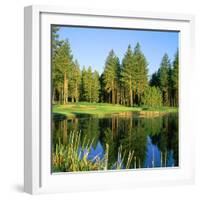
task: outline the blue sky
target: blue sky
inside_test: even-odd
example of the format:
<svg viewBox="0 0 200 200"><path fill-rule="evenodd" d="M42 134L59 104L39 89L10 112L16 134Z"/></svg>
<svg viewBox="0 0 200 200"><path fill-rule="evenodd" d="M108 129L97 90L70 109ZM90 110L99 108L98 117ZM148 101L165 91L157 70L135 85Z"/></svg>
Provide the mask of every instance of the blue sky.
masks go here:
<svg viewBox="0 0 200 200"><path fill-rule="evenodd" d="M139 30L110 29L96 28L74 27L70 27L62 26L58 32L59 36L59 39L67 39L69 40L74 58L78 60L80 67L87 66L85 67L91 66L93 70L97 70L99 73L103 73L104 64L110 50L113 49L115 53L119 58L121 62L129 44L130 44L133 50L137 42L139 42L142 50L148 62L149 76L158 69L162 58L165 52L167 53L170 59L173 60L176 51L178 47L178 32L151 31Z"/></svg>

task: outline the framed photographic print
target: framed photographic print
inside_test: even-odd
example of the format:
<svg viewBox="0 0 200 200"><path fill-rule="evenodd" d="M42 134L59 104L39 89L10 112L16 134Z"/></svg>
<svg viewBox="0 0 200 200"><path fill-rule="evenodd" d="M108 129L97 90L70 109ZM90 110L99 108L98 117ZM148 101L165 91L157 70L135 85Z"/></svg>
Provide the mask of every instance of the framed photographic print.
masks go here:
<svg viewBox="0 0 200 200"><path fill-rule="evenodd" d="M43 6L31 6L25 8L25 153L25 191L29 193L40 193L78 191L166 184L191 183L194 178L194 149L190 107L191 101L189 97L192 80L194 37L194 21L193 16L176 14L125 12L121 11L72 9L66 8Z"/></svg>

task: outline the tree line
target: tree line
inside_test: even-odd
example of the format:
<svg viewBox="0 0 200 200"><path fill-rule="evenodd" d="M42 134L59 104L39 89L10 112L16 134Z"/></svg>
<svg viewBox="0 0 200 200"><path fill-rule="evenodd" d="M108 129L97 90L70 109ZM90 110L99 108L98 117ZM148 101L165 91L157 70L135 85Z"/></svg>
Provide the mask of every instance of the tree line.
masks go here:
<svg viewBox="0 0 200 200"><path fill-rule="evenodd" d="M173 62L170 61L168 56L166 53L163 57L158 71L154 73L150 79L148 76L148 63L146 58L142 51L139 43L138 42L133 50L130 45L129 45L121 62L112 48L106 59L104 69L101 75L97 71L93 71L91 66L82 68L81 70L78 62L73 56L70 45L69 40L59 40L57 32L59 27L52 27L52 99L53 103L66 104L69 102L77 102L81 101L92 102L101 102L131 106L139 106L143 105L150 106L178 106L178 49L175 55Z"/></svg>

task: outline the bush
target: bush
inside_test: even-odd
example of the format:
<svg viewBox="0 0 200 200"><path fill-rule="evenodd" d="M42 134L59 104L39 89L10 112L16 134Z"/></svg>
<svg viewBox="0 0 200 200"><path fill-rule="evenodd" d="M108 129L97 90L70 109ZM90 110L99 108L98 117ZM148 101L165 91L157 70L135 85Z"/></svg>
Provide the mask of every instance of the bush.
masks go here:
<svg viewBox="0 0 200 200"><path fill-rule="evenodd" d="M150 87L152 86L148 86L145 90L141 100L142 100L142 104L146 106L153 107L158 107L162 106L162 95L160 89L154 86Z"/></svg>

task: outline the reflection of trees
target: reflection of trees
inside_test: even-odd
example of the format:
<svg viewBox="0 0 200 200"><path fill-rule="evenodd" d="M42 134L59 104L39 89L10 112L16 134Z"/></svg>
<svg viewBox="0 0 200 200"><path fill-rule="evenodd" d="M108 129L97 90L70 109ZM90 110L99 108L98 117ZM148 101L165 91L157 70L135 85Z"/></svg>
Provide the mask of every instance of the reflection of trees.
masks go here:
<svg viewBox="0 0 200 200"><path fill-rule="evenodd" d="M158 147L161 152L161 160L162 158L161 164L162 162L165 167L167 165L167 161L169 158L170 152L173 151L174 165L177 166L178 166L178 124L177 115L175 114L170 114L172 115L167 115L162 117L161 119L161 123L162 127L159 134L151 134L152 143L158 146Z"/></svg>
<svg viewBox="0 0 200 200"><path fill-rule="evenodd" d="M134 151L134 159L133 159L131 164L131 168L135 168L136 167L138 168L142 166L145 160L146 156L147 133L146 135L144 123L140 120L142 119L136 119L138 120L133 120L133 126L130 133L130 130L127 136L126 133L123 138L122 140L121 138L121 142L123 149L124 152L125 150L128 154L129 151ZM136 125L137 123L137 127ZM127 160L127 157L126 158Z"/></svg>
<svg viewBox="0 0 200 200"><path fill-rule="evenodd" d="M93 118L81 119L80 117L79 122L79 129L81 132L81 138L84 139L82 138L86 137L86 140L91 141L89 142L93 141L93 147L95 148L98 142L100 136L99 123L99 119L97 118Z"/></svg>
<svg viewBox="0 0 200 200"><path fill-rule="evenodd" d="M67 120L53 120L52 125L52 134L53 146L54 148L57 143L58 145L59 139L62 143L66 144L67 140L67 133L68 127Z"/></svg>
<svg viewBox="0 0 200 200"><path fill-rule="evenodd" d="M179 145L178 138L179 140L178 131L178 123L177 116L174 116L170 118L170 127L169 142L170 149L174 150L173 151L173 155L175 162L175 166L178 166L179 164L179 154L178 150L179 148L178 143Z"/></svg>
<svg viewBox="0 0 200 200"><path fill-rule="evenodd" d="M79 118L75 118L71 119L67 119L60 121L58 121L54 120L52 124L53 134L53 145L58 144L59 139L63 144L67 144L69 136L73 131L77 132L81 132L81 139L85 138L87 140L86 143L90 141L90 142L93 141L93 145L95 148L99 138L99 122L98 118L86 118L88 119L83 118L77 119ZM85 136L86 134L86 138Z"/></svg>
<svg viewBox="0 0 200 200"><path fill-rule="evenodd" d="M153 144L156 145L161 152L161 163L165 166L168 160L171 155L170 152L173 152L174 163L176 167L178 164L178 125L177 114L171 115L165 115L160 117L152 118L140 118L132 115L122 116L118 115L114 115L109 117L101 118L94 118L90 117L84 118L77 118L59 121L53 120L52 127L53 149L60 139L60 142L66 144L68 141L69 135L72 131L81 132L81 140L83 143L83 138L86 138L89 142L93 141L93 146L95 149L99 140L105 149L105 144L109 144L109 168L116 162L119 147L122 145L122 153L126 152L125 161L126 162L128 155L129 151L134 151L134 158L131 164L131 168L144 166L144 162L146 158L147 148L147 136L149 135Z"/></svg>
<svg viewBox="0 0 200 200"><path fill-rule="evenodd" d="M131 164L131 168L138 167L136 168L142 167L146 157L146 151L147 135L145 131L145 125L143 121L141 120L142 119L129 117L127 121L127 118L121 118L118 122L118 126L117 133L114 133L114 135L117 135L117 138L113 136L113 128L106 128L104 131L103 143L105 146L106 142L109 146L109 165L112 166L112 164L116 162L120 145L122 145L122 152L123 156L125 153L124 163L126 163L128 158L128 153L134 151L134 159L133 159Z"/></svg>
<svg viewBox="0 0 200 200"><path fill-rule="evenodd" d="M118 154L119 140L115 137L113 137L112 129L108 128L104 131L103 144L105 150L105 145L107 144L109 145L109 149L108 160L109 161L108 165L110 165L107 167L111 168L113 165L113 163L115 163L117 159Z"/></svg>
<svg viewBox="0 0 200 200"><path fill-rule="evenodd" d="M156 117L154 118L145 118L143 119L145 126L145 130L148 135L159 135L162 128L162 117Z"/></svg>

